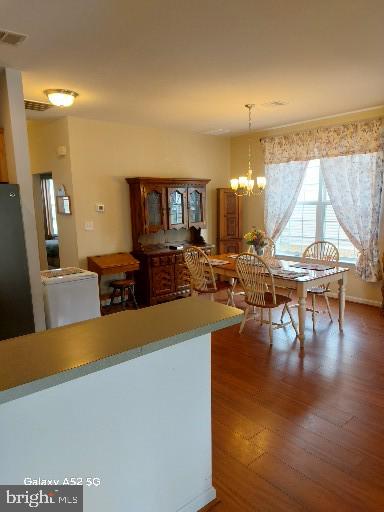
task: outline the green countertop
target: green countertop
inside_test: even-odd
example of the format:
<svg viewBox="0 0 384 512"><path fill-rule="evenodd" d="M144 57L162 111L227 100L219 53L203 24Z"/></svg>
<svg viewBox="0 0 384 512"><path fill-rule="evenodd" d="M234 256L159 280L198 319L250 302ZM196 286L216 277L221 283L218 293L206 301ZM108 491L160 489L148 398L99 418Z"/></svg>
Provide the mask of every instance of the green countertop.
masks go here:
<svg viewBox="0 0 384 512"><path fill-rule="evenodd" d="M240 322L243 314L242 310L227 306L200 298L191 297L139 310L130 310L87 321L16 338L0 341L0 404L112 366L149 353Z"/></svg>

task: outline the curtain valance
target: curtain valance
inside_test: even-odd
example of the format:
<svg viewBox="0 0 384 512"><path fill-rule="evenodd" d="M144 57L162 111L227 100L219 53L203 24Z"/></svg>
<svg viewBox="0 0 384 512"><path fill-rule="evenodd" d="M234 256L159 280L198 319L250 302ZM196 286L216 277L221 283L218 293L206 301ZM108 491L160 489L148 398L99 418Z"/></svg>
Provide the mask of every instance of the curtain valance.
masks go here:
<svg viewBox="0 0 384 512"><path fill-rule="evenodd" d="M376 153L383 149L384 118L360 121L331 127L323 127L296 133L265 138L261 139L264 151L264 164L276 164L294 161L306 161L317 158L323 158L343 156L357 154Z"/></svg>

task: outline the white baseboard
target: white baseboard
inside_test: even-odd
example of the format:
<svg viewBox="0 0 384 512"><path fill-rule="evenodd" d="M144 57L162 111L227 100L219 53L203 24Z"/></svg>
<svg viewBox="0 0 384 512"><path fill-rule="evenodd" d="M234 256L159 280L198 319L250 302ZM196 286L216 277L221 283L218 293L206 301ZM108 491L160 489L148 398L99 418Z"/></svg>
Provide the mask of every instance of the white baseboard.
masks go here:
<svg viewBox="0 0 384 512"><path fill-rule="evenodd" d="M212 485L211 487L195 498L188 503L177 510L176 512L196 512L207 505L211 502L216 498L216 490Z"/></svg>
<svg viewBox="0 0 384 512"><path fill-rule="evenodd" d="M376 301L348 295L346 295L346 301L362 304L378 307L382 307L382 303L380 301ZM328 296L332 298L338 298L338 293L332 292L328 292Z"/></svg>

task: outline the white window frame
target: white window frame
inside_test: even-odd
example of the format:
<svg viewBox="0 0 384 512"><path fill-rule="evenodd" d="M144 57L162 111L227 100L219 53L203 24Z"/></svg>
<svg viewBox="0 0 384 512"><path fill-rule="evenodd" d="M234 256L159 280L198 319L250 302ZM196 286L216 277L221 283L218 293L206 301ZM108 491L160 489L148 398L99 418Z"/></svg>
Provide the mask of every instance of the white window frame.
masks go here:
<svg viewBox="0 0 384 512"><path fill-rule="evenodd" d="M295 207L302 204L305 205L316 206L316 227L315 240L324 240L324 225L326 210L326 206L332 206L330 200L326 200L327 192L320 164L319 165L319 184L318 197L317 201L297 201ZM280 259L285 260L300 261L302 256L294 256L287 254L281 254L277 253L276 256ZM342 257L340 257L340 262L346 267L353 267L356 265L349 261L343 261ZM306 171L309 164L313 160L309 160L306 169Z"/></svg>

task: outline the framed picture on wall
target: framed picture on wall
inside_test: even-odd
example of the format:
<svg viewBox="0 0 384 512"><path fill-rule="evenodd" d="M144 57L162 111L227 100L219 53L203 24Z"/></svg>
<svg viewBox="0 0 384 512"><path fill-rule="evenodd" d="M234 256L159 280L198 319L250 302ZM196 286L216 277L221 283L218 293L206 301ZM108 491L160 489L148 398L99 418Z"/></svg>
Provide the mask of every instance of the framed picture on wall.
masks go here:
<svg viewBox="0 0 384 512"><path fill-rule="evenodd" d="M70 197L68 196L58 196L57 199L57 212L60 214L66 215L70 215L71 213L71 208Z"/></svg>

